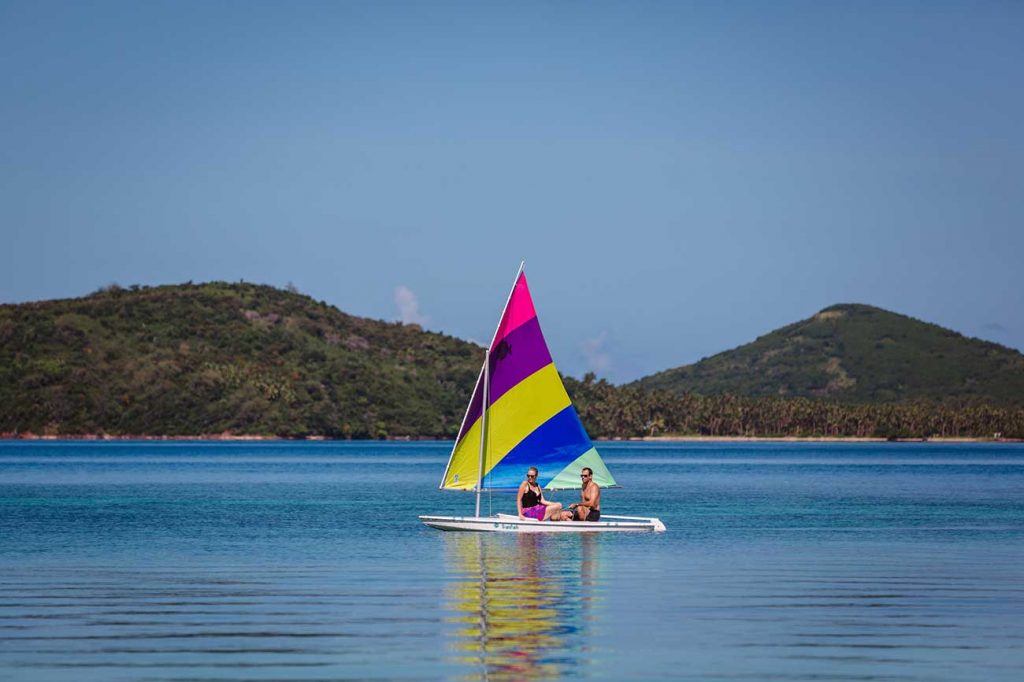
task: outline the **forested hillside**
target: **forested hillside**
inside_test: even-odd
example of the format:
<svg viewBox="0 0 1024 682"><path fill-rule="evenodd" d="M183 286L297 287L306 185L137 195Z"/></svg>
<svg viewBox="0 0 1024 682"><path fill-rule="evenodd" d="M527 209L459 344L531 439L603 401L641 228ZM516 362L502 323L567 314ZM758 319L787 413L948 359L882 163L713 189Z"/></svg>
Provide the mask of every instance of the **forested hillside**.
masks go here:
<svg viewBox="0 0 1024 682"><path fill-rule="evenodd" d="M846 403L897 403L921 401L952 406L987 404L1024 407L1024 354L1004 346L968 337L941 327L867 305L846 304L828 307L812 317L768 333L753 342L685 366L658 373L635 382L638 387L649 390L660 389L676 394L693 393L708 395L728 394L749 397L784 397L823 398Z"/></svg>
<svg viewBox="0 0 1024 682"><path fill-rule="evenodd" d="M484 356L479 346L414 326L359 318L295 292L248 284L209 283L123 289L114 286L82 298L0 306L0 432L9 435L209 436L218 434L334 438L454 437ZM1015 355L1001 347L966 339L940 329L949 346L935 346L920 359L906 350L915 344L912 329L888 328L876 351L899 346L899 354L838 367L848 376L834 385L864 391L869 378L934 365L937 355L951 355L974 379L967 391L929 394L964 399L959 405L944 399L870 403L858 393L807 390L816 397L800 397L800 377L817 363L860 356L833 347L861 349L867 341L832 328L844 315L877 314L871 310L829 309L818 322L797 324L758 340L741 354L717 356L708 366L715 381L703 385L710 395L662 390L648 385L614 386L589 374L583 381L564 379L586 427L594 438L676 435L743 436L978 437L1024 437L1024 408L1014 404ZM907 385L891 394L882 392L880 378L872 395L882 398L908 394ZM829 397L861 396L861 402L843 403ZM875 375L857 369L875 363Z"/></svg>
<svg viewBox="0 0 1024 682"><path fill-rule="evenodd" d="M297 293L251 284L210 283L124 289L112 287L83 298L0 306L0 432L196 435L221 433L368 438L403 435L449 437L457 431L484 352L478 346L440 334L421 331L420 327L358 318Z"/></svg>
<svg viewBox="0 0 1024 682"><path fill-rule="evenodd" d="M582 382L567 378L566 385L589 432L595 437L644 437L669 435L771 437L846 437L900 439L945 438L1024 438L1024 408L981 404L953 406L921 401L897 403L841 403L824 399L738 396L730 394L704 395L643 389L637 386L614 386L589 374Z"/></svg>

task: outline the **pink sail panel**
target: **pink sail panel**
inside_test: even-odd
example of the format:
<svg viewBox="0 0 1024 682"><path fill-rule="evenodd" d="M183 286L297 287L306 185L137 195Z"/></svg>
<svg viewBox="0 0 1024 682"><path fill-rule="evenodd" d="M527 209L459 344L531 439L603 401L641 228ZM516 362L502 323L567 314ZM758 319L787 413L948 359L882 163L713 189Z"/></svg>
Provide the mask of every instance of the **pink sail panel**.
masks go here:
<svg viewBox="0 0 1024 682"><path fill-rule="evenodd" d="M512 332L525 323L537 317L530 292L527 283L525 273L521 273L516 282L491 346L490 350L494 352L499 344Z"/></svg>

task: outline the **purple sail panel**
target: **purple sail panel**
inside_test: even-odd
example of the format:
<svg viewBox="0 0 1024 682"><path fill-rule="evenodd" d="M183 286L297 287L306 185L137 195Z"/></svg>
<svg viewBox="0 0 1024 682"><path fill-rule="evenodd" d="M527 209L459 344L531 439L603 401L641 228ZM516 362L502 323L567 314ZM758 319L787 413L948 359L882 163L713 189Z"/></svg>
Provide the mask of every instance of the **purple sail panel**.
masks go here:
<svg viewBox="0 0 1024 682"><path fill-rule="evenodd" d="M490 395L489 406L493 404L509 390L534 373L552 362L551 357L536 317L522 324L500 341L490 355ZM481 416L482 398L482 381L476 387L465 421L455 442L459 442Z"/></svg>
<svg viewBox="0 0 1024 682"><path fill-rule="evenodd" d="M551 363L552 359L540 328L539 321L535 317L518 327L499 342L491 353L490 364L490 404L494 403L510 389L540 369Z"/></svg>

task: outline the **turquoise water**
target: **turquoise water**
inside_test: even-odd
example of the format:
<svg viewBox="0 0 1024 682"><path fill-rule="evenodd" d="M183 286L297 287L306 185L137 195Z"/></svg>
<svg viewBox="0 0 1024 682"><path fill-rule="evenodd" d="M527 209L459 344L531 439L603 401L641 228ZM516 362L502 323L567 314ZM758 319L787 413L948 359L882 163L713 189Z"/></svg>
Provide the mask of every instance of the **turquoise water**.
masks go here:
<svg viewBox="0 0 1024 682"><path fill-rule="evenodd" d="M436 491L450 445L444 443L120 443L0 442L0 680L406 680L679 679L706 680L1021 680L1024 659L1024 446L971 444L598 444L623 488L604 492L605 513L658 515L670 529L662 535L515 536L442 533L419 525L418 513L470 514L473 495ZM483 507L513 511L513 498L495 494Z"/></svg>

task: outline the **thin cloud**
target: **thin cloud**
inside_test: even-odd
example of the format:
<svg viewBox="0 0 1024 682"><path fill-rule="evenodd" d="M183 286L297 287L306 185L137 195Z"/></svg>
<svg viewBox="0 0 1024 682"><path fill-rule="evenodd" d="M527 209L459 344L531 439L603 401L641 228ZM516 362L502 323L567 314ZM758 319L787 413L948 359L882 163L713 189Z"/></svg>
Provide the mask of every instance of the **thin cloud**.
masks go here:
<svg viewBox="0 0 1024 682"><path fill-rule="evenodd" d="M398 285L394 291L394 300L397 310L398 318L402 323L423 325L426 324L428 318L420 313L418 300L416 294L407 287L403 285Z"/></svg>
<svg viewBox="0 0 1024 682"><path fill-rule="evenodd" d="M606 373L612 368L612 362L611 357L605 348L608 335L606 331L603 331L595 337L584 341L581 345L581 349L588 369L596 373Z"/></svg>

